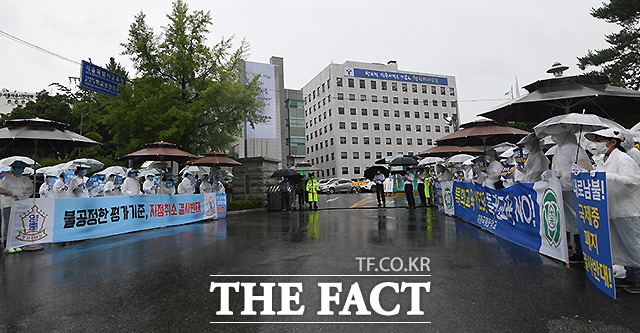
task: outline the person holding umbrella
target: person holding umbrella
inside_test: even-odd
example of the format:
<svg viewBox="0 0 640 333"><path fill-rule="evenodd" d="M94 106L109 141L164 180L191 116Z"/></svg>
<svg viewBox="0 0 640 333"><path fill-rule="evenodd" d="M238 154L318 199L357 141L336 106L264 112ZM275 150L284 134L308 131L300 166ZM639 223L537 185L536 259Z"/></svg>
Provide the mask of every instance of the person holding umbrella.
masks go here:
<svg viewBox="0 0 640 333"><path fill-rule="evenodd" d="M55 174L47 174L44 181L41 186L39 190L40 198L55 198L55 194L53 190L52 186L49 186L50 181L55 183L55 178L57 178Z"/></svg>
<svg viewBox="0 0 640 333"><path fill-rule="evenodd" d="M109 173L111 174L108 174L106 179L107 181L104 188L104 192L105 196L117 196L120 194L118 188L116 188L115 183L115 177L118 176L114 173Z"/></svg>
<svg viewBox="0 0 640 333"><path fill-rule="evenodd" d="M132 168L127 171L127 175L121 187L122 195L127 195L132 196L141 194L139 181L136 178L138 174L138 170Z"/></svg>
<svg viewBox="0 0 640 333"><path fill-rule="evenodd" d="M65 182L65 171L61 171L58 176L58 178L54 184L53 187L54 197L57 198L64 198L68 197L68 187L66 183Z"/></svg>
<svg viewBox="0 0 640 333"><path fill-rule="evenodd" d="M489 149L485 154L485 161L488 165L486 171L485 180L483 186L493 189L500 189L505 188L499 178L502 170L503 166L497 159L497 152L493 149Z"/></svg>
<svg viewBox="0 0 640 333"><path fill-rule="evenodd" d="M80 164L76 166L75 172L75 176L69 184L69 190L72 197L79 198L89 198L89 193L87 189L86 184L87 179L85 176L90 166L84 164Z"/></svg>
<svg viewBox="0 0 640 333"><path fill-rule="evenodd" d="M384 190L384 183L386 178L384 174L378 169L374 178L374 181L376 185L376 192L377 204L379 208L381 205L386 208L386 200Z"/></svg>
<svg viewBox="0 0 640 333"><path fill-rule="evenodd" d="M146 175L145 179L146 178L143 184L143 193L148 195L153 194L158 194L158 184L157 186L154 180L154 179L156 175L152 172L150 172Z"/></svg>
<svg viewBox="0 0 640 333"><path fill-rule="evenodd" d="M186 171L183 176L182 180L178 186L178 194L194 194L195 192L195 188L192 184L192 181L194 177L193 173L190 171Z"/></svg>
<svg viewBox="0 0 640 333"><path fill-rule="evenodd" d="M315 178L314 173L310 173L310 178L307 182L306 186L306 190L308 194L309 210L313 209L317 210L318 208L318 198L317 194L318 190L318 182Z"/></svg>
<svg viewBox="0 0 640 333"><path fill-rule="evenodd" d="M606 173L607 200L609 212L611 245L614 265L624 265L626 272L626 278L615 282L616 287L623 287L625 291L632 293L640 293L640 168L631 157L626 154L621 146L623 138L619 130L611 129L604 129L585 134L588 140L595 142L597 153L602 154L602 158L597 161L596 171L602 171Z"/></svg>
<svg viewBox="0 0 640 333"><path fill-rule="evenodd" d="M414 176L408 169L403 177L404 179L404 189L408 204L410 209L416 208L415 207L415 199L413 195L413 184Z"/></svg>
<svg viewBox="0 0 640 333"><path fill-rule="evenodd" d="M281 208L283 212L286 211L290 210L291 206L290 201L290 194L291 188L287 177L283 177L283 180L279 183L279 187L281 194Z"/></svg>
<svg viewBox="0 0 640 333"><path fill-rule="evenodd" d="M209 182L209 176L208 174L204 174L199 188L201 194L202 193L213 193L213 187Z"/></svg>
<svg viewBox="0 0 640 333"><path fill-rule="evenodd" d="M171 195L171 196L175 195L176 191L174 184L173 176L174 175L168 172L163 173L162 181L160 183L159 190L159 194L166 195Z"/></svg>
<svg viewBox="0 0 640 333"><path fill-rule="evenodd" d="M425 191L425 186L426 176L424 172L425 171L418 171L417 178L418 178L417 183L417 188L421 203L420 206L422 207L426 207L427 203L427 201Z"/></svg>
<svg viewBox="0 0 640 333"><path fill-rule="evenodd" d="M24 170L29 164L19 160L16 160L10 164L10 173L0 181L0 191L2 206L2 218L0 232L0 241L5 248L8 235L8 230L11 214L11 208L14 200L20 200L28 198L33 192L33 186L30 180L25 176L23 176Z"/></svg>

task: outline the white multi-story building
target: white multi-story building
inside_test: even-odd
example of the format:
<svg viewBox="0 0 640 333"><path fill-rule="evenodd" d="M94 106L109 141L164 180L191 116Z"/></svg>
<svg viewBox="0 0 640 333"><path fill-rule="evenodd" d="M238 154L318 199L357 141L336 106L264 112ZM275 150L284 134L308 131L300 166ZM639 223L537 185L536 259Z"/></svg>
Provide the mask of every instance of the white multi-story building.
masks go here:
<svg viewBox="0 0 640 333"><path fill-rule="evenodd" d="M24 106L31 101L36 102L36 93L31 93L14 91L12 92L4 88L0 92L0 114L7 114L11 112L14 108L20 106Z"/></svg>
<svg viewBox="0 0 640 333"><path fill-rule="evenodd" d="M450 75L430 74L398 70L397 62L391 61L387 64L365 63L348 61L343 64L330 64L303 87L305 107L305 126L307 159L316 168L320 168L319 177L329 177L352 178L361 177L365 169L386 156L417 154L434 146L437 139L455 130L458 123L457 96L455 77Z"/></svg>

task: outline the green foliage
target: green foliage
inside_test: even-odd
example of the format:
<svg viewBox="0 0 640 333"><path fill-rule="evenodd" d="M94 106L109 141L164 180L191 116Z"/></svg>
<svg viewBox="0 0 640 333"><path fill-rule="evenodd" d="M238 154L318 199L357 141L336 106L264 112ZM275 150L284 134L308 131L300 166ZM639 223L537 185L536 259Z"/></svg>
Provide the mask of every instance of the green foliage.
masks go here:
<svg viewBox="0 0 640 333"><path fill-rule="evenodd" d="M614 85L640 90L640 2L636 0L612 0L598 9L592 9L591 15L596 18L605 20L610 23L616 24L621 27L621 31L606 35L605 40L612 46L599 50L589 50L586 56L578 58L580 68L584 70L589 67L600 67L590 73L607 75Z"/></svg>
<svg viewBox="0 0 640 333"><path fill-rule="evenodd" d="M533 127L537 125L539 123L523 122L510 122L506 125L511 127L520 129L531 133L534 132Z"/></svg>
<svg viewBox="0 0 640 333"><path fill-rule="evenodd" d="M264 207L263 201L261 200L239 200L237 201L233 201L228 203L228 211L235 211L260 208Z"/></svg>

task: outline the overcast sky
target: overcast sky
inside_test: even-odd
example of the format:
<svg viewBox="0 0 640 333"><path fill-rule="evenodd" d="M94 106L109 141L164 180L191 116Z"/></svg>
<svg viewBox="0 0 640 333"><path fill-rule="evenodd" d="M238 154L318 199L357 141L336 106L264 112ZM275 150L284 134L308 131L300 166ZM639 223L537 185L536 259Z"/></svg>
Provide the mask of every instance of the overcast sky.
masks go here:
<svg viewBox="0 0 640 333"><path fill-rule="evenodd" d="M189 0L189 9L210 11L213 22L209 42L211 46L223 37L235 35L237 46L243 37L251 46L249 61L268 63L271 56L284 57L285 88L299 89L329 64L347 61L376 62L397 61L400 70L456 76L461 123L472 121L476 115L505 102L505 95L517 78L520 87L549 76L546 71L556 60L570 67L566 75L581 74L576 58L585 55L588 50L606 47L604 35L618 30L618 26L590 17L590 9L601 6L603 0L476 1L377 1L326 0L322 1L263 0L247 1ZM147 16L147 22L158 34L168 22L166 16L171 10L171 0L113 1L3 1L0 30L62 56L78 62L91 58L94 64L103 65L113 56L129 69L130 74L135 73L128 58L120 55L135 15L142 10ZM41 91L54 81L68 85L70 76L79 77L80 66L13 41L0 34L0 88L31 92Z"/></svg>

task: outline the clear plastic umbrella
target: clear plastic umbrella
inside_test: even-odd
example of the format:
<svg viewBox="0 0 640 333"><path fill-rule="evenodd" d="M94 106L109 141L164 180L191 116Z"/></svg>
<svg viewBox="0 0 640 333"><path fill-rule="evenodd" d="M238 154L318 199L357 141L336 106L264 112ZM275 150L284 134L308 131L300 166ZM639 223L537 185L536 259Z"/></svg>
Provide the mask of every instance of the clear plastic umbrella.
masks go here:
<svg viewBox="0 0 640 333"><path fill-rule="evenodd" d="M429 156L419 160L418 166L419 165L430 165L444 162L444 159L439 157L435 157Z"/></svg>
<svg viewBox="0 0 640 333"><path fill-rule="evenodd" d="M74 170L78 165L82 165L82 164L90 166L89 167L88 172L93 172L102 169L104 166L104 164L98 160L86 158L79 158L81 159L76 159L68 162L63 165L63 169Z"/></svg>
<svg viewBox="0 0 640 333"><path fill-rule="evenodd" d="M32 159L28 157L24 156L10 156L12 157L8 157L1 159L0 160L0 165L10 166L13 162L17 161L21 161L29 165L33 166L35 165L36 167L40 165Z"/></svg>
<svg viewBox="0 0 640 333"><path fill-rule="evenodd" d="M474 156L466 154L458 154L449 158L446 162L449 165L460 164L466 161L467 160L472 159L475 157Z"/></svg>
<svg viewBox="0 0 640 333"><path fill-rule="evenodd" d="M624 129L624 127L614 121L591 114L570 113L568 114L560 115L546 120L535 126L534 131L538 137L566 132L570 130L586 132L596 131L597 130L607 128L615 128Z"/></svg>
<svg viewBox="0 0 640 333"><path fill-rule="evenodd" d="M97 174L104 175L106 176L110 174L115 174L122 177L125 177L127 173L127 168L120 166L110 166L96 173Z"/></svg>

